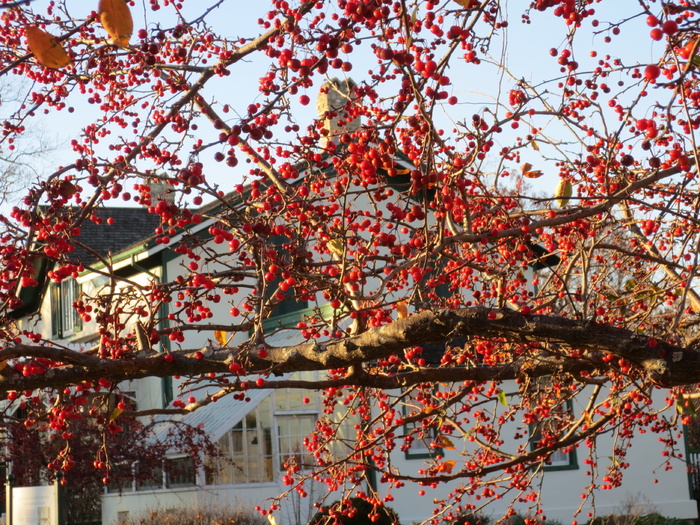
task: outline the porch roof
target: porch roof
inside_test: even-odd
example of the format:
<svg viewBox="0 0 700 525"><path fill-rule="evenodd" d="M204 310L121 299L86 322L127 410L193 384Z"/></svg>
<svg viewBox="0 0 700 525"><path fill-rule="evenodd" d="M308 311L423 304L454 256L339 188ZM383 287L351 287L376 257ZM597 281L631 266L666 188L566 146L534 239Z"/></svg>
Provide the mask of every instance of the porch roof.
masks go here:
<svg viewBox="0 0 700 525"><path fill-rule="evenodd" d="M183 425L202 428L213 442L217 441L230 429L241 421L252 410L265 399L272 394L273 390L268 389L246 391L246 400L234 399L233 395L226 395L192 412L174 417L170 416L160 416L155 418L156 429L155 436L158 441L166 441L169 432L175 432L178 426ZM298 330L283 329L266 337L267 344L274 347L281 346L293 346L306 341ZM286 374L282 377L287 377L292 374Z"/></svg>

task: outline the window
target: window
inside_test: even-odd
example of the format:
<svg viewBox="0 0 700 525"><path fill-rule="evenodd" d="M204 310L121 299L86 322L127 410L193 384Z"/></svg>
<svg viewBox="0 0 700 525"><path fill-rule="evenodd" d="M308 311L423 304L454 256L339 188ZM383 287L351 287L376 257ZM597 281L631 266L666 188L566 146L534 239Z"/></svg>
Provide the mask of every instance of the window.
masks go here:
<svg viewBox="0 0 700 525"><path fill-rule="evenodd" d="M82 320L80 316L72 305L78 298L80 294L80 285L73 279L68 279L58 283L52 284L50 288L50 301L51 315L52 337L57 338L65 338L70 336L82 329Z"/></svg>
<svg viewBox="0 0 700 525"><path fill-rule="evenodd" d="M318 416L317 414L286 414L276 416L277 427L279 443L279 464L281 470L286 470L287 466L293 463L303 469L312 467L315 463L314 459L308 452L303 440L313 432Z"/></svg>
<svg viewBox="0 0 700 525"><path fill-rule="evenodd" d="M563 404L552 408L552 417L531 425L530 426L530 448L534 451L537 447L550 445L557 442L562 430L558 424L563 418L562 416L572 410L572 404L570 400ZM544 467L545 470L572 470L578 468L576 453L574 447L568 447L564 449L558 449L551 454L546 460Z"/></svg>
<svg viewBox="0 0 700 525"><path fill-rule="evenodd" d="M166 484L167 488L174 488L196 486L196 466L194 460L190 457L180 457L182 458L167 459L166 480Z"/></svg>
<svg viewBox="0 0 700 525"><path fill-rule="evenodd" d="M163 466L143 465L138 461L130 464L126 462L110 465L111 481L107 488L107 493L115 493L137 491L148 491L196 486L197 469L194 460L190 457L181 457L177 458L165 458Z"/></svg>
<svg viewBox="0 0 700 525"><path fill-rule="evenodd" d="M207 474L207 484L219 485L273 482L272 451L272 436L271 399L268 397L242 420L227 432L218 442L222 457L217 459L211 467L213 471Z"/></svg>
<svg viewBox="0 0 700 525"><path fill-rule="evenodd" d="M308 453L304 441L314 431L319 415L318 399L316 395L307 400L307 394L297 389L276 390L230 429L218 442L220 456L209 458L206 473L206 485L227 485L265 483L273 482L287 466L292 462L304 469L316 464L313 456ZM301 373L299 377L311 381L317 377L317 373Z"/></svg>
<svg viewBox="0 0 700 525"><path fill-rule="evenodd" d="M401 447L405 454L406 459L425 459L430 458L437 454L442 454L441 450L433 445L436 435L435 428L424 429L423 424L424 418L417 421L411 421L404 423L404 445ZM404 417L409 416L415 416L423 412L424 405L422 399L431 394L418 389L414 389L409 391L405 392L402 407Z"/></svg>
<svg viewBox="0 0 700 525"><path fill-rule="evenodd" d="M308 453L304 440L314 431L319 415L316 396L311 399L306 399L306 393L297 389L285 389L274 392L275 404L275 418L277 434L279 467L283 471L291 461L302 468L308 468L315 464L314 458ZM301 374L301 379L312 381L318 377L314 372Z"/></svg>
<svg viewBox="0 0 700 525"><path fill-rule="evenodd" d="M297 297L293 288L287 288L283 285L284 291L280 287L284 280L278 273L273 281L266 283L266 295L265 299L270 299L275 292L276 296L275 299L281 300L273 309L271 314L268 319L268 323L273 322L275 327L279 324L288 324L287 319L281 320L278 318L289 316L289 322L295 324L299 319L299 315L295 316L291 315L308 308L308 302ZM293 252L294 247L289 244L294 242L284 235L271 236L269 248L280 261L287 261L296 255Z"/></svg>
<svg viewBox="0 0 700 525"><path fill-rule="evenodd" d="M107 493L116 493L127 492L135 490L135 480L138 476L138 464L123 462L110 464L110 481L107 487ZM152 487L156 489L161 487Z"/></svg>

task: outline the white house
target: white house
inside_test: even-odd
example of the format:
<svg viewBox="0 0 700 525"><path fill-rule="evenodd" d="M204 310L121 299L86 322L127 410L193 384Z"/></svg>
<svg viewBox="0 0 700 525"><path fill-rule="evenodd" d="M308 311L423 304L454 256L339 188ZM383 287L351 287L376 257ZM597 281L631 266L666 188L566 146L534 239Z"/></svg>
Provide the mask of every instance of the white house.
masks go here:
<svg viewBox="0 0 700 525"><path fill-rule="evenodd" d="M218 472L208 475L194 468L189 458L179 458L182 467L177 476L163 476L163 483L140 487L136 485L107 490L102 499L102 517L105 525L150 509L203 508L213 505L265 506L267 499L276 496L288 488L283 481L285 461L291 456L305 463L304 439L312 430L322 410L319 393L290 390L254 390L247 394L247 402L227 396L181 418L183 422L203 427L232 461L220 463ZM217 222L215 205L201 209L204 220L193 228L175 233L168 245L155 242L153 217L137 208L103 208L99 214L115 218L113 225L93 225L87 241L119 238L119 242L95 248L102 254L110 253L113 270L132 283L146 283L178 275L189 260L172 249L187 236L197 235L202 241L201 249L221 250L210 230ZM611 490L597 490L593 499L585 503L578 521L585 521L586 511L593 502L599 515L615 512L625 498L644 496L663 515L688 519L697 518L697 507L686 466L679 460L671 470L663 469L662 446L653 432L636 436L627 457L630 463L622 487ZM115 293L115 289L98 271L104 264L97 262L76 279L67 279L59 284L49 284L33 302L27 296L22 316L37 308L41 313L40 330L45 337L60 343L88 343L97 339L95 322L81 322L69 305L81 294ZM578 448L566 453L556 453L541 481L540 500L548 518L570 522L581 504L581 494L591 482L591 468L585 464L587 452ZM153 378L136 380L120 385L123 392L132 392L138 409L161 408L169 405L175 397L201 396L207 392L179 392L182 381ZM421 521L431 517L434 499L440 499L457 486L457 482L420 492L413 486L392 490L393 506L404 524ZM312 302L292 304L266 323L270 333L265 342L272 347L302 343L300 331L279 329L316 308L326 312L330 307L320 294ZM326 487L319 484L307 488L308 498L290 496L278 513L277 522L281 525L305 523L313 509L312 504L326 494ZM409 452L396 450L392 457L392 464L403 472L418 472L436 451L417 439ZM212 330L187 332L183 348L205 347L215 343ZM206 322L227 321L230 305L223 302L211 305L213 317ZM596 440L601 454L610 449L615 436L603 435ZM485 509L484 513L499 516L508 502L504 498ZM440 450L446 460L459 460L462 445L455 444L455 450ZM386 486L368 476L367 483L382 496L386 494ZM125 331L134 331L136 316L125 319ZM516 508L526 514L532 501L516 503ZM391 198L398 201L408 198L397 190ZM485 500L475 494L472 502L478 506ZM366 205L360 197L350 205L361 207ZM297 376L313 379L313 373L304 373ZM519 422L509 422L514 434ZM130 285L125 280L116 287ZM235 345L243 335L230 342Z"/></svg>

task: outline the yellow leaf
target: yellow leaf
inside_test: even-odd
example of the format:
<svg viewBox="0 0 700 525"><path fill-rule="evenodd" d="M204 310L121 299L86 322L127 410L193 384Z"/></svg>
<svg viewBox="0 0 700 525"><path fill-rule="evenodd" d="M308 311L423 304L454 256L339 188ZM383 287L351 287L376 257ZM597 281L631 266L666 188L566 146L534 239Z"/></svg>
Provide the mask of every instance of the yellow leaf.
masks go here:
<svg viewBox="0 0 700 525"><path fill-rule="evenodd" d="M115 408L111 413L109 417L109 422L113 422L114 421L122 414L124 410L119 408Z"/></svg>
<svg viewBox="0 0 700 525"><path fill-rule="evenodd" d="M228 341L227 333L225 331L219 330L215 330L214 332L214 336L217 342L222 346L226 346L226 345Z"/></svg>
<svg viewBox="0 0 700 525"><path fill-rule="evenodd" d="M133 31L133 21L130 10L125 0L100 0L98 8L101 24L109 35L112 43L121 47L128 47L130 38Z"/></svg>
<svg viewBox="0 0 700 525"><path fill-rule="evenodd" d="M343 241L339 238L335 238L328 241L327 244L328 247L333 253L339 257L343 257Z"/></svg>
<svg viewBox="0 0 700 525"><path fill-rule="evenodd" d="M277 525L276 519L275 518L272 514L268 514L267 517L270 524L271 525Z"/></svg>
<svg viewBox="0 0 700 525"><path fill-rule="evenodd" d="M439 447L440 447L447 450L455 450L455 447L453 443L450 438L449 438L443 434L441 434L437 437L436 441Z"/></svg>
<svg viewBox="0 0 700 525"><path fill-rule="evenodd" d="M440 462L442 463L438 464L437 471L442 473L443 472L450 474L454 468L456 464L456 461L452 460L447 460L449 461Z"/></svg>
<svg viewBox="0 0 700 525"><path fill-rule="evenodd" d="M54 68L59 68L68 65L71 61L67 53L60 43L55 37L43 30L35 26L26 26L25 33L29 49L35 56L38 62L45 67Z"/></svg>
<svg viewBox="0 0 700 525"><path fill-rule="evenodd" d="M572 195L573 189L571 182L562 178L557 185L554 196L557 200L559 207L563 207L567 204L569 200Z"/></svg>
<svg viewBox="0 0 700 525"><path fill-rule="evenodd" d="M406 303L403 301L399 301L396 305L397 314L399 319L405 318L409 316L408 309Z"/></svg>
<svg viewBox="0 0 700 525"><path fill-rule="evenodd" d="M477 0L455 0L457 3L467 9L471 9L479 6L479 4Z"/></svg>

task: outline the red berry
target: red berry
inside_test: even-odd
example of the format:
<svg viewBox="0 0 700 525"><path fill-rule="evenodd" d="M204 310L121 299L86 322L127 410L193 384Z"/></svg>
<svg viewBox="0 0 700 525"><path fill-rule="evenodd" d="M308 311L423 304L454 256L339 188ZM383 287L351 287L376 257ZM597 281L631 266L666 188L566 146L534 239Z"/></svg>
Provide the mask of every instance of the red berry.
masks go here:
<svg viewBox="0 0 700 525"><path fill-rule="evenodd" d="M174 355L173 355L169 353L167 354L165 354L164 358L167 363L171 363L175 360Z"/></svg>
<svg viewBox="0 0 700 525"><path fill-rule="evenodd" d="M659 23L659 21L657 17L653 15L649 15L646 20L647 25L651 27L656 27Z"/></svg>
<svg viewBox="0 0 700 525"><path fill-rule="evenodd" d="M658 41L662 39L663 38L663 34L662 30L658 28L655 28L650 32L650 36L653 40Z"/></svg>
<svg viewBox="0 0 700 525"><path fill-rule="evenodd" d="M671 20L667 20L662 24L661 28L663 32L664 33L668 35L672 35L676 33L678 30L678 25L675 21Z"/></svg>
<svg viewBox="0 0 700 525"><path fill-rule="evenodd" d="M661 75L661 70L659 66L655 64L650 64L646 66L644 73L644 77L649 80L655 80Z"/></svg>

